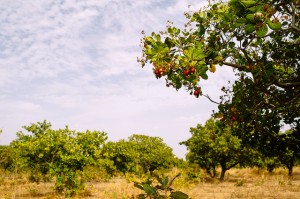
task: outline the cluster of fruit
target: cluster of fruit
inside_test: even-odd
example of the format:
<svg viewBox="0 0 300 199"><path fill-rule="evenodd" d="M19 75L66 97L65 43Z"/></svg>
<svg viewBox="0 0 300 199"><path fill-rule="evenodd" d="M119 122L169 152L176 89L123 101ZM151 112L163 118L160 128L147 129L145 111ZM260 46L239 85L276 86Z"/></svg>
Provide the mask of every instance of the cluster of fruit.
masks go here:
<svg viewBox="0 0 300 199"><path fill-rule="evenodd" d="M190 74L194 74L196 71L197 70L193 67L191 68L188 70L189 69L184 69L183 74L185 77L189 76Z"/></svg>
<svg viewBox="0 0 300 199"><path fill-rule="evenodd" d="M232 120L233 122L237 121L237 118L235 116L231 116L230 120L231 118L231 122ZM224 121L226 119L223 117L222 116L221 121Z"/></svg>
<svg viewBox="0 0 300 199"><path fill-rule="evenodd" d="M194 96L199 97L199 96L201 93L201 89L202 88L198 87L194 90L194 93L193 91Z"/></svg>
<svg viewBox="0 0 300 199"><path fill-rule="evenodd" d="M159 78L163 75L164 71L162 68L158 68L160 69L156 69L154 72L157 78Z"/></svg>

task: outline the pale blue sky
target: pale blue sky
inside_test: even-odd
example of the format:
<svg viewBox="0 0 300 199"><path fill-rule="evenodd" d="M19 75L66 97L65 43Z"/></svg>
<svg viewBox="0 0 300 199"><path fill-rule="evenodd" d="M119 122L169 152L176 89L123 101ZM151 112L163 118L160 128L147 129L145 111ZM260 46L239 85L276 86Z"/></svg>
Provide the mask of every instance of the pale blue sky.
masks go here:
<svg viewBox="0 0 300 199"><path fill-rule="evenodd" d="M54 129L63 128L66 124L71 129L82 131L87 129L107 132L110 140L117 140L126 138L133 134L143 134L162 137L166 143L174 149L174 153L181 158L186 152L185 147L178 144L190 137L189 128L205 122L210 116L216 106L203 97L198 99L188 94L184 89L178 92L171 88L167 88L163 79L157 80L153 74L150 66L142 69L136 59L142 55L139 43L142 36L141 31L145 30L147 34L165 29L167 20L173 21L175 25L182 27L185 22L184 12L198 9L207 1L190 0L17 0L0 0L0 122L0 129L4 130L0 138L0 144L7 144L15 138L15 133L20 130L22 126L45 120L52 123ZM218 67L216 73L209 75L209 80L203 83L203 90L217 100L221 93L220 88L233 78L232 69Z"/></svg>

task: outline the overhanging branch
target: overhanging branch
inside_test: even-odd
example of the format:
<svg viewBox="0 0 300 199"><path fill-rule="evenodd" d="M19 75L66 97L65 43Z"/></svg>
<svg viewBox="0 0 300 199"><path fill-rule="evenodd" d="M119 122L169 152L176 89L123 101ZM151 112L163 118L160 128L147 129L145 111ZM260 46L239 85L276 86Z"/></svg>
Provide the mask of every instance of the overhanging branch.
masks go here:
<svg viewBox="0 0 300 199"><path fill-rule="evenodd" d="M274 82L275 85L283 88L294 87L300 87L300 82L281 82L280 80L276 79L275 80L275 84Z"/></svg>
<svg viewBox="0 0 300 199"><path fill-rule="evenodd" d="M213 100L207 95L201 95L203 96L210 100L212 102L219 105L220 103L217 102Z"/></svg>

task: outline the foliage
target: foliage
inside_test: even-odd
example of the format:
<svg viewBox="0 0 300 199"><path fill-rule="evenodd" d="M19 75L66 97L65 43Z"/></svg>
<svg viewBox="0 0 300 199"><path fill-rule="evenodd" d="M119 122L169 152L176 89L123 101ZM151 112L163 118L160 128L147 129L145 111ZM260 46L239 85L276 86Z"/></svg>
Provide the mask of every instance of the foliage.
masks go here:
<svg viewBox="0 0 300 199"><path fill-rule="evenodd" d="M198 97L201 93L201 89L199 83L200 79L208 79L207 71L216 72L216 65L225 65L235 68L239 72L244 72L250 75L257 89L262 93L266 94L272 104L277 107L290 106L295 105L299 108L299 86L300 88L299 75L300 71L299 64L299 45L300 39L299 35L300 31L299 24L299 7L296 0L287 1L279 0L265 0L261 1L255 0L251 1L243 0L230 0L228 3L216 2L197 12L185 14L189 20L184 30L179 29L171 24L169 24L165 32L157 33L153 32L151 36L145 36L142 41L143 45L143 56L139 60L143 66L148 62L153 64L154 68L154 72L157 78L165 76L167 81L167 85L179 89L184 86Z"/></svg>
<svg viewBox="0 0 300 199"><path fill-rule="evenodd" d="M288 130L284 132L280 132L280 134L272 140L272 146L264 150L266 151L264 155L265 155L270 158L272 158L278 161L277 164L280 164L285 166L288 170L288 174L291 176L293 172L293 167L296 166L300 159L300 155L299 140L297 140L298 135L294 135L299 133L292 130Z"/></svg>
<svg viewBox="0 0 300 199"><path fill-rule="evenodd" d="M135 152L133 148L132 144L125 140L119 140L121 141L114 142L110 142L106 143L103 149L102 153L104 158L112 161L115 168L113 170L112 168L112 173L116 171L122 172L125 175L126 172L133 172L134 170L134 165L135 167L134 160Z"/></svg>
<svg viewBox="0 0 300 199"><path fill-rule="evenodd" d="M143 135L139 135L135 134L131 136L130 136L128 141L133 144L133 148L136 153L135 159L136 163L140 166L140 170L141 169L145 172L149 171L151 175L151 173L156 169L161 168L169 168L174 162L174 155L172 151L172 148L168 146L164 143L162 138L158 137L154 137Z"/></svg>
<svg viewBox="0 0 300 199"><path fill-rule="evenodd" d="M102 146L107 138L106 133L97 131L76 132L71 130L66 126L65 129L53 130L51 128L51 124L45 121L36 123L29 126L22 127L30 133L26 134L21 131L17 133L17 139L11 145L20 152L20 156L24 158L29 168L33 172L40 172L43 174L50 174L56 178L55 188L57 192L64 193L68 196L75 195L76 191L83 188L83 184L78 177L79 177L80 173L87 164L93 164L99 156Z"/></svg>
<svg viewBox="0 0 300 199"><path fill-rule="evenodd" d="M165 144L161 138L134 134L127 139L129 140L121 140L117 142L110 142L105 145L103 152L103 157L113 161L116 168L123 173L130 172L137 174L144 174L148 172L152 174L155 169L165 168L169 168L175 161L174 155L171 148Z"/></svg>
<svg viewBox="0 0 300 199"><path fill-rule="evenodd" d="M215 117L221 117L224 123L231 123L233 117L235 121L234 123L233 134L238 136L242 141L245 146L251 147L260 152L254 160L255 161L261 157L262 159L256 163L260 166L265 166L270 171L282 164L286 166L289 170L290 176L292 173L292 168L294 165L298 155L298 147L300 143L298 131L296 129L298 125L299 129L299 117L295 117L298 110L291 111L289 108L275 108L266 95L258 91L249 77L242 75L239 81L235 82L232 87L227 89L223 88L224 94L221 98L222 101L219 105L219 111L215 113ZM282 120L291 124L293 130L284 133L280 132L281 124ZM290 113L288 121L286 114Z"/></svg>
<svg viewBox="0 0 300 199"><path fill-rule="evenodd" d="M192 163L197 163L200 167L205 169L207 173L214 177L216 176L216 168L220 165L222 169L220 178L222 181L224 180L225 172L230 169L237 165L242 163L252 158L251 154L251 150L243 146L242 142L243 141L236 136L232 134L230 127L223 127L221 122L211 118L206 122L204 126L198 124L196 128L191 128L190 130L192 137L186 141L180 143L186 145L188 149L187 160Z"/></svg>
<svg viewBox="0 0 300 199"><path fill-rule="evenodd" d="M184 87L192 94L198 97L202 95L206 97L211 101L218 104L219 111L213 115L224 123L223 127L230 126L232 135L241 140L241 145L248 148L253 147L254 151L262 151L264 155L272 153L272 149L281 146L279 151L284 154L289 154L287 159L283 160L285 164L294 157L295 146L299 146L300 142L299 136L300 122L300 64L300 9L298 0L231 0L226 2L218 1L209 1L209 5L195 12L185 13L188 20L183 30L169 23L165 31L144 36L142 41L143 54L139 61L143 67L148 63L153 64L153 71L157 79L165 77L167 86L173 87L177 90ZM201 82L209 78L209 72L213 73L217 71L218 66L231 67L239 78L229 89L223 87L224 95L220 97L219 103L201 91ZM282 123L290 125L294 133L288 135L288 139L283 138L287 135L280 135L280 127ZM207 167L214 168L216 163L209 163Z"/></svg>
<svg viewBox="0 0 300 199"><path fill-rule="evenodd" d="M15 154L11 147L9 146L1 145L0 148L0 167L4 169L5 171L8 170L13 170L15 165Z"/></svg>
<svg viewBox="0 0 300 199"><path fill-rule="evenodd" d="M189 199L188 195L180 191L176 191L171 187L175 179L179 176L180 176L180 173L170 180L168 176L162 177L156 176L157 185L154 184L154 179L148 179L147 181L140 183L136 182L135 181L134 186L144 191L146 193L140 194L138 196L138 198L141 199L151 198L156 199L170 198L173 199Z"/></svg>

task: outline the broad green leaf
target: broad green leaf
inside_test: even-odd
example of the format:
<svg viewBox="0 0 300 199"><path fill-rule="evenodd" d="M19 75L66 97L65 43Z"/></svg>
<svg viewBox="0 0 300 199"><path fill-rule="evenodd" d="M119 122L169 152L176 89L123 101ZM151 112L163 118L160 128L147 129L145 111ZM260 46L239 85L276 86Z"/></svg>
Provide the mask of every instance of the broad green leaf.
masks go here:
<svg viewBox="0 0 300 199"><path fill-rule="evenodd" d="M171 198L174 199L188 199L188 195L184 193L179 191L174 191L176 192L172 192L170 195Z"/></svg>
<svg viewBox="0 0 300 199"><path fill-rule="evenodd" d="M162 187L164 188L168 185L169 181L169 177L167 175L164 180L162 182Z"/></svg>
<svg viewBox="0 0 300 199"><path fill-rule="evenodd" d="M151 50L153 49L147 48L145 52L147 55L154 55L155 53Z"/></svg>
<svg viewBox="0 0 300 199"><path fill-rule="evenodd" d="M205 55L203 54L202 49L200 50L195 50L194 53L194 58L193 56L194 60L195 60L199 61L204 59Z"/></svg>
<svg viewBox="0 0 300 199"><path fill-rule="evenodd" d="M268 27L269 25L270 29L275 30L280 30L282 28L282 24L280 22L276 22L274 23L270 21L268 21Z"/></svg>
<svg viewBox="0 0 300 199"><path fill-rule="evenodd" d="M154 189L151 185L147 184L146 184L142 185L142 186L145 192L149 195L153 196L157 195L155 188Z"/></svg>
<svg viewBox="0 0 300 199"><path fill-rule="evenodd" d="M264 25L257 30L256 31L257 36L260 37L264 37L268 32L268 28L266 24L262 24Z"/></svg>
<svg viewBox="0 0 300 199"><path fill-rule="evenodd" d="M253 33L251 32L255 31L255 26L251 24L247 24L245 27L245 32L248 33Z"/></svg>
<svg viewBox="0 0 300 199"><path fill-rule="evenodd" d="M228 25L224 23L221 23L216 26L219 30L220 29L224 28Z"/></svg>
<svg viewBox="0 0 300 199"><path fill-rule="evenodd" d="M217 61L223 61L224 58L221 56L217 56L217 58L216 56L214 60Z"/></svg>
<svg viewBox="0 0 300 199"><path fill-rule="evenodd" d="M165 40L165 44L170 48L174 46L172 39L169 38L171 37L167 37Z"/></svg>
<svg viewBox="0 0 300 199"><path fill-rule="evenodd" d="M244 18L240 18L235 21L238 23L246 23L247 21L248 20Z"/></svg>
<svg viewBox="0 0 300 199"><path fill-rule="evenodd" d="M201 24L200 24L198 29L198 33L200 36L204 35L205 31L205 27Z"/></svg>
<svg viewBox="0 0 300 199"><path fill-rule="evenodd" d="M252 23L256 23L255 22L254 14L247 14L246 17L247 20Z"/></svg>
<svg viewBox="0 0 300 199"><path fill-rule="evenodd" d="M250 7L255 6L253 5L257 4L257 2L253 0L242 0L240 1L243 6L247 8Z"/></svg>
<svg viewBox="0 0 300 199"><path fill-rule="evenodd" d="M143 186L142 186L138 183L134 183L134 187L138 188L142 190L144 190Z"/></svg>
<svg viewBox="0 0 300 199"><path fill-rule="evenodd" d="M209 79L208 78L208 75L205 73L201 73L200 76L205 80Z"/></svg>
<svg viewBox="0 0 300 199"><path fill-rule="evenodd" d="M255 6L248 8L248 10L254 13L258 11L261 11L263 8L263 6L259 5L257 6Z"/></svg>

